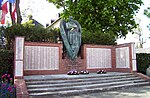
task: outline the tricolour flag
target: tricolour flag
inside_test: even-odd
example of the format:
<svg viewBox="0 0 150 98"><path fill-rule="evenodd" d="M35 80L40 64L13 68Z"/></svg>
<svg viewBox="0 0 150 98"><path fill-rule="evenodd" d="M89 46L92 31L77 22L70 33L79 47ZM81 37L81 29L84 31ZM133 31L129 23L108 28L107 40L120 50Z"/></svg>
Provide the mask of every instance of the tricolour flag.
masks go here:
<svg viewBox="0 0 150 98"><path fill-rule="evenodd" d="M2 10L2 5L9 0L0 0L0 10Z"/></svg>
<svg viewBox="0 0 150 98"><path fill-rule="evenodd" d="M16 17L16 5L14 3L13 8L13 10L11 14L13 20L17 19L16 18L15 15Z"/></svg>
<svg viewBox="0 0 150 98"><path fill-rule="evenodd" d="M1 8L3 0L0 0L0 10L2 10L2 6Z"/></svg>
<svg viewBox="0 0 150 98"><path fill-rule="evenodd" d="M7 0L2 6L2 15L1 20L1 24L4 24L5 22L5 17L8 12L7 4Z"/></svg>
<svg viewBox="0 0 150 98"><path fill-rule="evenodd" d="M17 1L15 0L8 0L9 3L15 3Z"/></svg>

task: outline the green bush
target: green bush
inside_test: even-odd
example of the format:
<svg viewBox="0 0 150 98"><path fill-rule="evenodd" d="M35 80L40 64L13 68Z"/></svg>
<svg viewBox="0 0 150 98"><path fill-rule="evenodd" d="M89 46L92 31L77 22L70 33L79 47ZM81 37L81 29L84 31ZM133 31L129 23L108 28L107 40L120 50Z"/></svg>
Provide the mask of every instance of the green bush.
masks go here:
<svg viewBox="0 0 150 98"><path fill-rule="evenodd" d="M1 77L3 73L4 74L8 73L12 75L13 75L13 71L14 67L13 65L15 65L13 63L14 59L13 55L14 57L13 52L12 50L8 50L0 49L0 75Z"/></svg>
<svg viewBox="0 0 150 98"><path fill-rule="evenodd" d="M141 73L146 74L146 69L149 67L150 63L150 54L142 53L138 54L136 54L137 60L137 71Z"/></svg>
<svg viewBox="0 0 150 98"><path fill-rule="evenodd" d="M109 33L104 33L100 31L90 32L83 30L82 33L82 43L85 44L92 44L107 45L115 45L116 43L116 38L113 34Z"/></svg>
<svg viewBox="0 0 150 98"><path fill-rule="evenodd" d="M57 38L59 35L59 34L58 30L54 29L47 29L40 26L35 26L27 24L15 24L17 25L13 25L10 27L5 28L4 33L5 31L5 37L7 41L6 44L6 49L13 49L14 44L13 46L13 44L15 39L15 36L23 36L25 37L25 41L32 42L47 42L56 43L57 39Z"/></svg>

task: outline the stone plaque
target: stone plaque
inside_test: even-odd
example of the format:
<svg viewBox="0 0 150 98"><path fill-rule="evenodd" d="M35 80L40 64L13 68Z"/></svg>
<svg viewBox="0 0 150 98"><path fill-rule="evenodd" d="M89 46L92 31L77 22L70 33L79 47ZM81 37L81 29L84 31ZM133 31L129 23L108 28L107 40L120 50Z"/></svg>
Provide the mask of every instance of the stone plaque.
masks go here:
<svg viewBox="0 0 150 98"><path fill-rule="evenodd" d="M20 37L17 37L16 40L16 60L23 60L23 54L24 42L24 38Z"/></svg>
<svg viewBox="0 0 150 98"><path fill-rule="evenodd" d="M129 47L125 47L121 48L116 48L116 67L119 68L130 68L130 67L129 64L130 66L129 61L130 61L129 58L130 58L129 55Z"/></svg>
<svg viewBox="0 0 150 98"><path fill-rule="evenodd" d="M23 76L23 61L16 61L15 64L15 76Z"/></svg>

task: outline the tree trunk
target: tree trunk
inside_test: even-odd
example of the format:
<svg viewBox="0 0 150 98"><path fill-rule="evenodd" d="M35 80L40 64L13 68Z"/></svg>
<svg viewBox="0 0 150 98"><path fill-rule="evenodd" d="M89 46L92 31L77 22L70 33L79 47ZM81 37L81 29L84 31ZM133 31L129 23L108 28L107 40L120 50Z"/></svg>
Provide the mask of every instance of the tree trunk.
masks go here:
<svg viewBox="0 0 150 98"><path fill-rule="evenodd" d="M17 24L21 24L22 18L21 16L19 4L20 4L20 0L16 0L16 7L17 19Z"/></svg>

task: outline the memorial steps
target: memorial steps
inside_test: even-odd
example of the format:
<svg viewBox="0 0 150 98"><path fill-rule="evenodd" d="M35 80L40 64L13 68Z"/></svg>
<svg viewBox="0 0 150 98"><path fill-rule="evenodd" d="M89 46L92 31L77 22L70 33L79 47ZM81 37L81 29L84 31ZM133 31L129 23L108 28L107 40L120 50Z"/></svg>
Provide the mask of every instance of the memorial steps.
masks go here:
<svg viewBox="0 0 150 98"><path fill-rule="evenodd" d="M75 95L85 93L101 92L125 88L136 86L146 85L150 85L150 82L145 80L138 76L134 74L130 73L123 73L113 72L109 72L105 74L100 74L92 73L84 75L68 75L64 74L58 75L45 75L29 76L25 76L25 79L28 91L31 98L36 98L40 96L52 96L59 95L57 96Z"/></svg>

